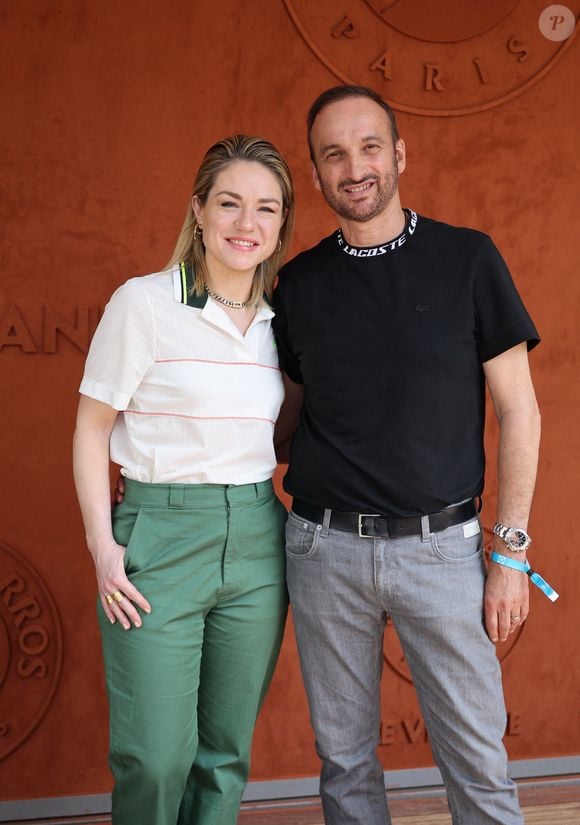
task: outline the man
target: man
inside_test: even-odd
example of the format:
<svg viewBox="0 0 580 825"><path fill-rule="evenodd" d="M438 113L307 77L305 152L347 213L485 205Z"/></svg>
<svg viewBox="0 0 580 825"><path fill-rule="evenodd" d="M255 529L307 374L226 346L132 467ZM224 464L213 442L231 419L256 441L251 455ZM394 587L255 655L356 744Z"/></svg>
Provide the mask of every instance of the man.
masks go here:
<svg viewBox="0 0 580 825"><path fill-rule="evenodd" d="M285 489L295 497L287 528L287 576L302 667L321 764L321 797L327 825L383 825L389 822L381 765L377 757L383 631L387 615L392 617L411 671L434 754L445 782L453 823L512 825L523 822L501 739L506 723L500 672L493 642L506 639L528 616L528 578L523 571L529 539L526 531L536 474L540 424L526 353L540 341L502 259L490 239L479 232L447 226L401 208L397 179L406 167L405 144L399 137L393 113L376 93L366 88L343 86L328 90L315 101L307 119L314 183L337 216L341 229L283 267L277 292L275 328L290 401L304 400L291 446ZM486 382L500 426L498 524L493 548L512 566L492 563L486 571L476 504L484 486L483 438Z"/></svg>

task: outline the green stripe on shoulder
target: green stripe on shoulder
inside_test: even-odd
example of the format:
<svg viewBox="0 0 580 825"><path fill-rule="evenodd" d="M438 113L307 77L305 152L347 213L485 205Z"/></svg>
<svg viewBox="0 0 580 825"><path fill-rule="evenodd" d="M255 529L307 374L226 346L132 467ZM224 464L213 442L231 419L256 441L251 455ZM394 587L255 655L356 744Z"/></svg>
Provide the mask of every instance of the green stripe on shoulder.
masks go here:
<svg viewBox="0 0 580 825"><path fill-rule="evenodd" d="M182 261L179 264L181 287L181 303L192 307L203 308L207 301L207 292L200 296L194 294L194 280L193 269L190 263Z"/></svg>
<svg viewBox="0 0 580 825"><path fill-rule="evenodd" d="M187 275L186 266L185 262L181 261L179 265L181 284L181 303L187 304Z"/></svg>

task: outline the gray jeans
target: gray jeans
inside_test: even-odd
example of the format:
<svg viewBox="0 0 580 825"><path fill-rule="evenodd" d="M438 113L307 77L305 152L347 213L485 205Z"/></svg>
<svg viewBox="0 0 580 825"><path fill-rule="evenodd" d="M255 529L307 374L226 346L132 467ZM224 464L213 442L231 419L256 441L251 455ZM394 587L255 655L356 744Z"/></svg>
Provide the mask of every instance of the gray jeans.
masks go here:
<svg viewBox="0 0 580 825"><path fill-rule="evenodd" d="M390 539L367 539L351 533L327 528L330 515L327 509L323 524L314 524L290 512L286 529L287 578L301 663L317 745L322 764L320 791L326 825L390 825L381 765L376 753L379 733L382 639L387 615L392 618L410 668L435 759L444 779L454 825L523 825L515 784L507 777L507 757L502 742L506 721L499 663L483 625L483 594L485 578L481 533L475 519L434 534Z"/></svg>

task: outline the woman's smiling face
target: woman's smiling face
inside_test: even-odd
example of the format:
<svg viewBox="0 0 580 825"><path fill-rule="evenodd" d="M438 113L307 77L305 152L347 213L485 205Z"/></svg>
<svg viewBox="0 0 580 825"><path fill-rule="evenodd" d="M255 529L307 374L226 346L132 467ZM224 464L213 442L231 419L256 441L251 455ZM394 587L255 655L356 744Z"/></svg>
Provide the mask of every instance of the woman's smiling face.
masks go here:
<svg viewBox="0 0 580 825"><path fill-rule="evenodd" d="M210 275L253 274L257 266L275 251L284 217L282 190L274 174L261 163L253 161L233 161L218 174L204 204L194 195L193 207L196 218L202 229L206 263Z"/></svg>

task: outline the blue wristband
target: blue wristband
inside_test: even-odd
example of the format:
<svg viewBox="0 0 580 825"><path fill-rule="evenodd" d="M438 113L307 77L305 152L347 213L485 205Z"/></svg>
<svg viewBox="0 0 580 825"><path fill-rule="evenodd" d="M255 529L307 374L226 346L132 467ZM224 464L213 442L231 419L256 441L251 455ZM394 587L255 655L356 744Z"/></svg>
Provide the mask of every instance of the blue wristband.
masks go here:
<svg viewBox="0 0 580 825"><path fill-rule="evenodd" d="M494 551L491 554L491 561L504 566L526 573L534 584L553 602L557 600L559 595L541 576L532 569L527 559L525 563L504 556Z"/></svg>

